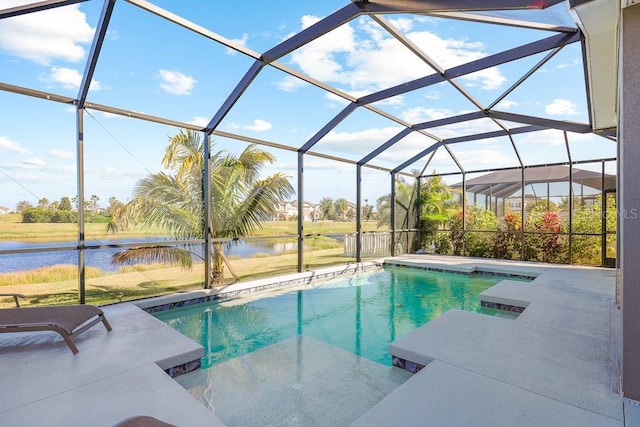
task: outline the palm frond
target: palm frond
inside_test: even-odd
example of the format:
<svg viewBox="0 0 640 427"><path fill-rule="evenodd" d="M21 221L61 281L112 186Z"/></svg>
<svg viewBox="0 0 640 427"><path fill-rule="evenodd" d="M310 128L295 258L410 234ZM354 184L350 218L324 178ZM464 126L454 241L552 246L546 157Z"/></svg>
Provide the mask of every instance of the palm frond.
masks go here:
<svg viewBox="0 0 640 427"><path fill-rule="evenodd" d="M152 245L154 246L134 247L113 254L111 260L111 264L125 265L129 265L141 263L160 263L174 265L179 265L188 269L192 268L192 257L193 253L185 249L163 245Z"/></svg>

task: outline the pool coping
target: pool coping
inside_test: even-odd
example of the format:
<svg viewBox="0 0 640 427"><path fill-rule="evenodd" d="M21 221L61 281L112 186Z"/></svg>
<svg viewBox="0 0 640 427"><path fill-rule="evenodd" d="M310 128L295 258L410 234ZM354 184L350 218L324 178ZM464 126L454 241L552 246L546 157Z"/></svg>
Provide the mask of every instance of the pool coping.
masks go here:
<svg viewBox="0 0 640 427"><path fill-rule="evenodd" d="M383 264L383 260L376 260L325 268L313 271L309 271L278 276L227 285L219 288L195 290L176 294L154 297L132 302L139 307L150 314L175 308L184 307L197 304L247 295L263 291L282 289L293 285L308 284L322 280L363 271L369 271L381 268Z"/></svg>
<svg viewBox="0 0 640 427"><path fill-rule="evenodd" d="M280 289L295 285L308 284L322 280L362 271L369 271L386 266L417 269L436 272L465 275L479 275L530 280L534 280L543 272L539 269L532 269L521 271L488 264L472 263L455 265L434 263L414 262L405 259L401 260L394 258L388 259L381 259L348 264L335 267L329 267L317 270L290 274L228 285L218 288L197 290L133 301L134 304L150 314L176 308L252 294L257 292ZM516 311L517 307L509 310Z"/></svg>

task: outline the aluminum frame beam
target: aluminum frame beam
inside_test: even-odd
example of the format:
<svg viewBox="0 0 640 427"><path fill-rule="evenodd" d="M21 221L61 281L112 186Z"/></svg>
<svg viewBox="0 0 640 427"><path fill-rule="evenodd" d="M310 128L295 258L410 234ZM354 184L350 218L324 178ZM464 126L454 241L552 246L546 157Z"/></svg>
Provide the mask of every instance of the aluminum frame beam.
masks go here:
<svg viewBox="0 0 640 427"><path fill-rule="evenodd" d="M8 18L22 15L51 9L75 4L89 0L48 0L4 9L0 9L0 19Z"/></svg>
<svg viewBox="0 0 640 427"><path fill-rule="evenodd" d="M266 64L260 60L256 60L247 71L240 81L232 91L223 103L206 127L208 133L211 134L217 127L246 90L262 69Z"/></svg>
<svg viewBox="0 0 640 427"><path fill-rule="evenodd" d="M92 45L85 68L79 90L77 104L77 108L82 109L86 101L87 96L100 53L107 31L108 27L115 4L115 0L105 0Z"/></svg>
<svg viewBox="0 0 640 427"><path fill-rule="evenodd" d="M366 104L375 102L422 88L439 83L448 79L454 79L469 74L543 52L572 43L580 41L581 37L580 32L569 34L560 34L504 51L467 63L445 70L444 75L435 74L416 79L366 96L359 99L359 104Z"/></svg>
<svg viewBox="0 0 640 427"><path fill-rule="evenodd" d="M590 125L575 122L563 121L512 113L492 110L487 112L489 117L520 123L543 127L550 129L554 129L582 134L587 133L592 133L593 131Z"/></svg>
<svg viewBox="0 0 640 427"><path fill-rule="evenodd" d="M268 63L278 59L321 36L342 25L356 17L362 13L362 9L354 3L351 3L342 8L298 33L271 49L265 52L262 56L263 60Z"/></svg>
<svg viewBox="0 0 640 427"><path fill-rule="evenodd" d="M367 13L412 13L447 12L478 11L505 10L544 9L548 7L564 1L565 0L549 0L541 2L533 2L530 0L372 0L364 1L360 0Z"/></svg>

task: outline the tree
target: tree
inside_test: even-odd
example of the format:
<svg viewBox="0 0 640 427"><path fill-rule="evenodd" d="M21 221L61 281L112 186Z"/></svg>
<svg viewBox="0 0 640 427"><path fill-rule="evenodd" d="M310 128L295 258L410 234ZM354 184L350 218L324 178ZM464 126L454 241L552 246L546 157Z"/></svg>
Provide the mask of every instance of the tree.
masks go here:
<svg viewBox="0 0 640 427"><path fill-rule="evenodd" d="M113 196L108 199L109 205L108 210L108 214L111 215L116 209L120 208L123 204L115 197Z"/></svg>
<svg viewBox="0 0 640 427"><path fill-rule="evenodd" d="M349 207L349 205L348 201L344 198L338 198L334 203L334 207L336 215L337 215L338 219L343 220L344 220Z"/></svg>
<svg viewBox="0 0 640 427"><path fill-rule="evenodd" d="M371 220L373 217L373 206L368 204L368 199L365 199L365 204L362 210L362 218L367 221Z"/></svg>
<svg viewBox="0 0 640 427"><path fill-rule="evenodd" d="M204 197L203 193L204 145L197 132L181 130L177 135L171 137L162 161L162 166L170 172L151 173L136 184L132 200L114 211L108 228L112 231L123 230L133 226L154 230L169 240L204 239ZM293 188L284 174L277 173L264 179L258 179L262 167L275 161L274 156L250 144L239 156L223 151L211 154L209 162L210 168L210 197L208 201L212 220L208 226L212 238L237 238L249 235L260 226L260 219L272 216L279 201L285 200L293 194ZM178 263L188 268L192 263L193 246L186 245L180 246L157 245L153 247L131 248L116 254L112 260L117 263L153 262ZM205 284L205 288L224 283L224 254L221 242L211 243L212 260L212 273Z"/></svg>
<svg viewBox="0 0 640 427"><path fill-rule="evenodd" d="M396 227L405 228L414 228L414 225L409 226L412 217L411 213L415 211L416 202L417 198L416 194L415 186L408 183L401 177L396 176L396 189L395 193L396 199ZM378 223L378 228L385 225L391 226L391 195L385 195L377 199Z"/></svg>
<svg viewBox="0 0 640 427"><path fill-rule="evenodd" d="M23 201L18 202L16 206L16 211L19 213L21 213L28 209L33 208L33 206L30 202L26 201L23 200Z"/></svg>
<svg viewBox="0 0 640 427"><path fill-rule="evenodd" d="M58 209L64 211L71 211L72 209L71 201L69 197L62 197L59 204Z"/></svg>
<svg viewBox="0 0 640 427"><path fill-rule="evenodd" d="M321 219L325 220L329 219L333 219L334 214L335 212L335 208L333 199L329 197L324 197L320 200L319 204Z"/></svg>
<svg viewBox="0 0 640 427"><path fill-rule="evenodd" d="M421 183L421 217L441 225L455 216L460 209L460 205L455 200L455 193L442 179L440 175L430 177ZM434 175L437 173L434 169Z"/></svg>
<svg viewBox="0 0 640 427"><path fill-rule="evenodd" d="M459 204L455 200L455 193L449 186L444 183L441 176L437 175L434 169L433 176L424 180L421 184L420 189L421 221L420 225L422 242L421 247L435 246L437 238L437 230L444 224L454 218L461 209Z"/></svg>
<svg viewBox="0 0 640 427"><path fill-rule="evenodd" d="M45 210L49 208L49 200L45 197L38 200L38 205L40 208Z"/></svg>
<svg viewBox="0 0 640 427"><path fill-rule="evenodd" d="M99 201L99 197L97 195L93 194L90 199L90 201L89 206L92 211L97 211L97 202Z"/></svg>

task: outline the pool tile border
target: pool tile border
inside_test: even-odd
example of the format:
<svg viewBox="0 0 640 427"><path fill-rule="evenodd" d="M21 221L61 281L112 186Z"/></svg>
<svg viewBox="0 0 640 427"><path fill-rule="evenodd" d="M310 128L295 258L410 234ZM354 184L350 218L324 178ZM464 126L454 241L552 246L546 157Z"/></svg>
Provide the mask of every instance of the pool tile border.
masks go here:
<svg viewBox="0 0 640 427"><path fill-rule="evenodd" d="M363 271L367 271L381 268L383 263L372 263L365 265L358 265L344 269L320 273L315 274L311 276L305 276L282 281L264 284L253 287L223 292L162 304L146 307L140 307L149 314L169 310L175 308L185 307L202 303L231 298L261 291L280 288L303 283L311 283L320 280L336 277L341 275Z"/></svg>
<svg viewBox="0 0 640 427"><path fill-rule="evenodd" d="M470 276L471 275L495 276L500 277L521 279L530 280L534 280L539 275L528 274L512 273L501 271L493 271L486 269L475 267L467 271L452 269L454 268L437 267L426 265L420 265L413 263L409 263L394 261L385 261L384 264L389 266L416 269L437 272L454 274Z"/></svg>
<svg viewBox="0 0 640 427"><path fill-rule="evenodd" d="M418 372L426 366L397 356L392 356L392 366L399 368L414 374Z"/></svg>
<svg viewBox="0 0 640 427"><path fill-rule="evenodd" d="M200 357L198 359L187 362L164 370L167 374L173 378L180 376L193 371L200 370L202 361Z"/></svg>
<svg viewBox="0 0 640 427"><path fill-rule="evenodd" d="M497 309L505 311L520 313L524 312L526 307L523 307L512 305L481 300L480 303L482 307Z"/></svg>

